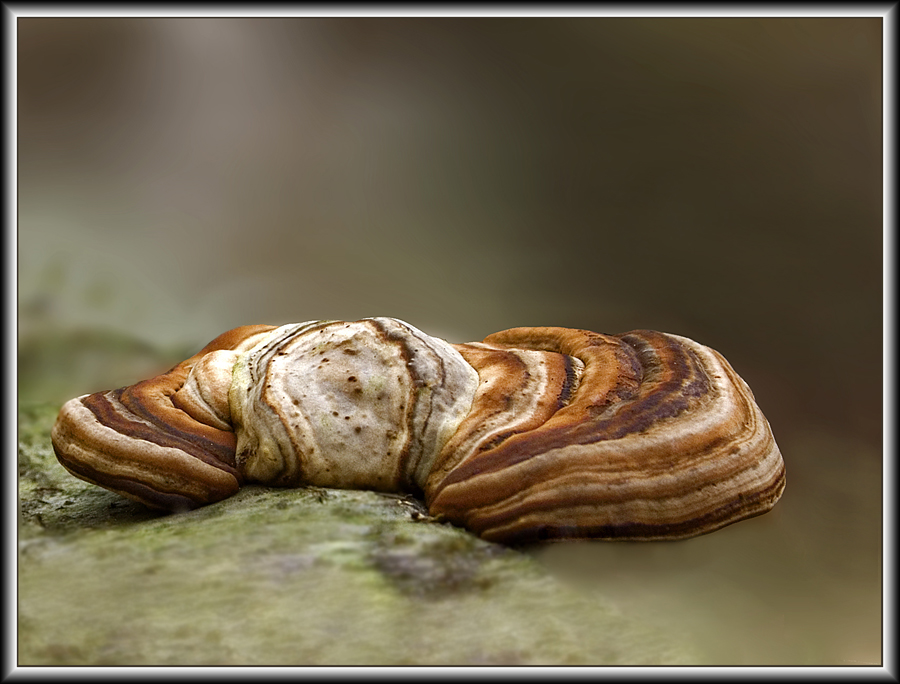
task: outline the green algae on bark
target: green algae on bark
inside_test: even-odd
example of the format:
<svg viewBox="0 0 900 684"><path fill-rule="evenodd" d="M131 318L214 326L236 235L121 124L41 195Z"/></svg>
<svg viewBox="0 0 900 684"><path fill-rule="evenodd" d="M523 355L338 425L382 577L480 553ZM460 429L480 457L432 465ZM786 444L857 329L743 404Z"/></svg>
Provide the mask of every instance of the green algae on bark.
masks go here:
<svg viewBox="0 0 900 684"><path fill-rule="evenodd" d="M289 490L248 487L228 500L183 514L163 515L69 476L56 462L48 438L56 406L23 403L19 412L19 559L18 652L20 665L625 665L682 664L692 660L691 650L672 636L623 616L602 593L576 590L545 574L532 559L516 550L483 541L465 531L431 520L415 498L369 492L308 488Z"/></svg>

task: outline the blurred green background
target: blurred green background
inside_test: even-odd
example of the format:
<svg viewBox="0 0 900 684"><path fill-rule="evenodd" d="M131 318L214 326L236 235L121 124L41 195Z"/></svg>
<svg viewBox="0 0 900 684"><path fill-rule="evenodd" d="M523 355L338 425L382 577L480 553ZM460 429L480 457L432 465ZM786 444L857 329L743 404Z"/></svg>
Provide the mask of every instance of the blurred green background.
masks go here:
<svg viewBox="0 0 900 684"><path fill-rule="evenodd" d="M19 398L49 401L132 382L191 353L222 331L240 324L394 316L457 343L513 326L559 325L613 333L644 327L686 335L721 351L753 389L784 453L788 481L785 497L771 514L701 539L674 545L576 544L532 550L551 570L574 581L605 582L624 607L696 632L726 662L861 664L880 661L882 344L882 22L879 18L86 19L18 18Z"/></svg>

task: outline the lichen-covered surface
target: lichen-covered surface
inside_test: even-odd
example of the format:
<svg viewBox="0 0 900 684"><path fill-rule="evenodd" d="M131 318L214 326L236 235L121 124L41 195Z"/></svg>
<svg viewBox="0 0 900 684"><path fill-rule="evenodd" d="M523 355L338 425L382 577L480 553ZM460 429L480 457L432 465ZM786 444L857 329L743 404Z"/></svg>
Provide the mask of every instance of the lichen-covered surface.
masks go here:
<svg viewBox="0 0 900 684"><path fill-rule="evenodd" d="M418 502L411 498L367 492L314 489L282 490L248 487L228 500L185 514L163 516L69 475L56 462L48 439L57 404L19 403L19 466L18 665L626 665L683 664L697 661L692 645L623 614L601 591L578 590L548 575L526 553L482 541L463 530L429 520Z"/></svg>

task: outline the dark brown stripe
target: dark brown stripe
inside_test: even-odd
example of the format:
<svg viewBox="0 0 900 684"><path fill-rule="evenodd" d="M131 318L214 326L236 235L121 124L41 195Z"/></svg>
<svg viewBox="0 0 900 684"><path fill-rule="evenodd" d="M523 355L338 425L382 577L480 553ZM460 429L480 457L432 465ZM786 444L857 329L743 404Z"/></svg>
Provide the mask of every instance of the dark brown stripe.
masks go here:
<svg viewBox="0 0 900 684"><path fill-rule="evenodd" d="M526 422L524 427L513 428L488 436L481 434L481 443L471 435L481 433L483 426L510 410L514 396L521 393L528 383L530 376L527 365L516 352L495 348L486 348L465 344L459 344L453 346L479 375L479 382L491 382L491 392L483 395L480 388L476 390L475 400L468 414L442 452L437 462L440 468L445 469L451 463L455 464L460 458L452 447L458 444L470 445L474 442L477 446L471 447L474 454L494 448L512 435L535 428L534 420Z"/></svg>
<svg viewBox="0 0 900 684"><path fill-rule="evenodd" d="M82 462L69 460L54 446L54 450L60 463L68 470L77 476L124 495L130 495L149 506L168 511L177 511L190 510L222 498L196 501L188 496L159 491L141 482L127 478L113 475L105 471L99 471Z"/></svg>
<svg viewBox="0 0 900 684"><path fill-rule="evenodd" d="M578 384L572 357L566 354L563 354L565 377L564 381L557 398L557 410L558 410L568 405L577 389Z"/></svg>
<svg viewBox="0 0 900 684"><path fill-rule="evenodd" d="M623 340L637 350L643 370L642 385L637 400L625 403L610 419L585 424L573 436L579 444L622 437L628 434L645 431L661 420L677 416L689 408L695 399L708 393L710 389L709 381L698 358L689 350L676 340L663 334L650 331L642 331L640 335L633 333L623 336Z"/></svg>
<svg viewBox="0 0 900 684"><path fill-rule="evenodd" d="M476 507L489 506L508 496L512 497L524 493L526 489L541 489L543 496L530 501L526 498L516 504L487 515L472 514L478 519L478 528L500 528L520 517L549 513L551 518L556 511L579 506L590 506L601 507L631 502L635 497L634 490L630 488L611 489L615 482L615 475L610 473L610 488L601 490L595 486L589 493L574 492L568 487L555 485L555 479L570 477L586 467L582 459L569 463L546 463L539 476L510 484L511 491L504 491L499 487L494 487L476 499L469 491L467 499L457 498L455 505L444 502L445 510L451 517L467 517L465 511ZM644 461L640 463L641 473L641 484L655 492L655 496L646 495L642 498L666 499L684 490L685 483L676 479L666 485L656 478L678 474L675 460L686 456L694 463L703 463L711 455L720 450L730 437L712 439L702 450L681 454L673 454L673 460ZM719 471L715 480L709 479L697 489L726 482L747 469L747 463L734 459L735 467L725 471ZM450 495L461 497L460 489ZM493 501L485 500L485 495L494 497ZM545 494L552 491L552 497Z"/></svg>
<svg viewBox="0 0 900 684"><path fill-rule="evenodd" d="M230 437L232 444L229 452L226 446L212 443L195 434L174 427L149 418L153 425L130 419L118 411L116 407L107 399L107 394L119 401L124 389L118 389L107 393L96 393L82 399L82 403L96 418L103 425L130 438L144 440L162 447L178 449L201 461L238 477L234 464L235 438L234 433L222 432L224 436ZM153 416L145 407L143 413ZM207 444L214 446L215 450L207 448ZM132 407L123 404L124 407L133 411Z"/></svg>
<svg viewBox="0 0 900 684"><path fill-rule="evenodd" d="M395 343L399 350L412 383L410 394L407 396L404 407L404 420L407 438L402 448L397 456L395 472L393 478L394 482L401 483L407 487L414 487L413 481L408 476L409 471L408 464L410 460L415 433L414 426L415 409L419 394L418 389L426 384L414 371L414 363L415 351L410 349L407 343L408 336L394 330L389 329L380 319L366 319L385 342Z"/></svg>
<svg viewBox="0 0 900 684"><path fill-rule="evenodd" d="M663 524L629 523L618 525L588 525L530 524L526 527L504 531L482 524L476 520L467 522L468 527L487 540L512 544L522 544L565 539L681 539L711 532L738 521L758 516L768 511L780 496L784 488L784 467L768 487L754 492L752 496L739 494L732 500L704 515L677 523Z"/></svg>
<svg viewBox="0 0 900 684"><path fill-rule="evenodd" d="M119 398L123 406L135 415L152 423L162 432L193 446L200 450L196 454L192 451L188 452L215 466L216 464L197 454L206 454L218 462L231 467L235 467L236 437L232 431L223 431L195 420L187 413L176 408L169 397L146 397L128 387ZM170 406L165 406L167 415L160 415L155 412L159 401L169 402ZM171 421L172 413L176 413L178 422Z"/></svg>
<svg viewBox="0 0 900 684"><path fill-rule="evenodd" d="M618 338L589 331L558 328L516 328L489 335L484 341L489 344L499 344L506 347L556 353L576 357L585 364L580 388L570 400L571 408L566 411L566 416L574 423L599 415L611 405L615 405L628 400L635 395L641 383L641 368L636 352L629 346L623 344ZM610 379L614 383L609 386Z"/></svg>
<svg viewBox="0 0 900 684"><path fill-rule="evenodd" d="M501 470L551 450L577 444L582 445L620 438L630 434L647 430L660 420L677 416L689 408L696 399L709 391L709 382L697 358L673 338L651 331L638 331L624 336L637 353L641 366L642 383L637 398L623 402L613 415L554 427L543 428L510 437L491 452L484 453L462 464L447 476L435 493L450 485L475 476Z"/></svg>
<svg viewBox="0 0 900 684"><path fill-rule="evenodd" d="M533 382L529 366L519 355L525 350L473 347L466 345L454 345L463 357L478 372L480 380L490 379L491 385L490 393L481 395L476 392L475 402L468 416L456 431L462 435L479 431L482 425L509 411L514 402L514 398L524 392ZM483 436L480 444L472 449L472 453L478 454L494 448L514 435L525 434L538 428L558 410L569 403L578 385L571 357L540 350L526 350L543 354L546 374L546 380L540 395L535 397L533 410L526 421L519 421L520 416L510 417L509 422L515 422L516 426L489 436ZM468 444L468 438L461 441Z"/></svg>

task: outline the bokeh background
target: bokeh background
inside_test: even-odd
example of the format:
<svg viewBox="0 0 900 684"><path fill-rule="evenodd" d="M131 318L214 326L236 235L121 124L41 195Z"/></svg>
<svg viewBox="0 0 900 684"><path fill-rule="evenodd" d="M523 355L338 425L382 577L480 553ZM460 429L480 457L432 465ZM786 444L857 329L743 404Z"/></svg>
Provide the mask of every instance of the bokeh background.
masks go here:
<svg viewBox="0 0 900 684"><path fill-rule="evenodd" d="M18 18L18 292L19 399L54 401L145 378L133 350L144 350L148 367L179 360L231 326L391 315L456 343L516 325L558 325L614 333L644 327L686 335L720 350L749 383L772 426L787 463L787 493L772 513L701 539L671 544L568 544L528 550L564 580L602 587L627 610L694 635L715 662L726 664L860 664L881 662L882 190L882 22L880 18L288 18L282 19Z"/></svg>

